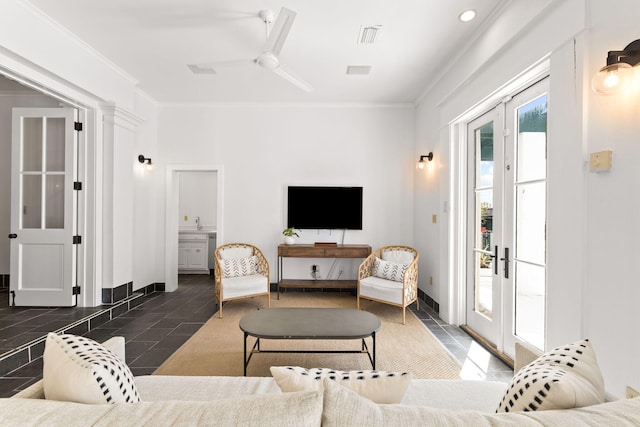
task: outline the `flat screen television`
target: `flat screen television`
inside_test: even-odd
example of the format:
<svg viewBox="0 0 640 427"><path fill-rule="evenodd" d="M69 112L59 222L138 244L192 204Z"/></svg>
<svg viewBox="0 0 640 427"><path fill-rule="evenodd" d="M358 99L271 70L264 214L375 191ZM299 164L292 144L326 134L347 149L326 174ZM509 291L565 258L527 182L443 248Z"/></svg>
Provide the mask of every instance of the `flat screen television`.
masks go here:
<svg viewBox="0 0 640 427"><path fill-rule="evenodd" d="M363 187L333 187L311 186L288 186L287 226L302 229L341 229L362 230Z"/></svg>

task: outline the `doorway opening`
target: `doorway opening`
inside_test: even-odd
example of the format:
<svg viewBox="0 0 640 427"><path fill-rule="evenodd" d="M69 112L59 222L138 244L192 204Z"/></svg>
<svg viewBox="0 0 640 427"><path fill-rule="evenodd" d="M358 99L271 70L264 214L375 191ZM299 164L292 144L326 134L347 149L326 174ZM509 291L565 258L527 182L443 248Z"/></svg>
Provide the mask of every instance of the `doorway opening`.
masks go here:
<svg viewBox="0 0 640 427"><path fill-rule="evenodd" d="M188 180L198 176L191 173L215 173L215 194L208 194L200 189L192 189L196 192L200 191L199 198L215 197L215 214L210 217L209 224L215 224L216 245L220 245L223 241L223 205L224 173L222 165L167 165L166 188L165 221L165 291L171 292L177 289L178 285L179 262L180 258L179 237L182 223L188 223L190 227L198 229L194 219L187 214L187 221L184 220L185 215L180 213L180 180L183 173ZM195 213L196 217L202 215ZM210 259L214 254L209 254ZM202 228L206 225L201 223Z"/></svg>

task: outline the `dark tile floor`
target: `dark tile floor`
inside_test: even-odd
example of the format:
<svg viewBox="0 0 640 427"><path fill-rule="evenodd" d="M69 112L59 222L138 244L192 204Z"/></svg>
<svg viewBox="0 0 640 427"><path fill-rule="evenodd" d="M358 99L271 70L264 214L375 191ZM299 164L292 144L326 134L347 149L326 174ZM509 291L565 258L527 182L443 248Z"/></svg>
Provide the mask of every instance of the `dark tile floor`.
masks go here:
<svg viewBox="0 0 640 427"><path fill-rule="evenodd" d="M127 344L126 352L127 362L134 375L143 375L152 373L160 365L216 312L213 277L205 275L180 275L178 291L170 293L156 293L145 296L141 303L131 310L93 329L84 335L101 342L112 336L124 336ZM459 328L445 324L435 312L428 308L421 307L419 311L412 306L414 312L462 365L462 377L467 379L509 381L513 375L513 371L501 361L484 349ZM39 359L11 372L0 378L0 397L8 397L25 388L41 378L43 359ZM87 309L75 309L66 315L81 317ZM24 330L13 329L16 334L28 333L26 317L22 320ZM52 315L44 310L36 317ZM38 324L33 327L41 327L47 324L41 319ZM4 323L4 319L0 313L0 328ZM20 323L6 327L18 327ZM57 321L46 317L51 322Z"/></svg>

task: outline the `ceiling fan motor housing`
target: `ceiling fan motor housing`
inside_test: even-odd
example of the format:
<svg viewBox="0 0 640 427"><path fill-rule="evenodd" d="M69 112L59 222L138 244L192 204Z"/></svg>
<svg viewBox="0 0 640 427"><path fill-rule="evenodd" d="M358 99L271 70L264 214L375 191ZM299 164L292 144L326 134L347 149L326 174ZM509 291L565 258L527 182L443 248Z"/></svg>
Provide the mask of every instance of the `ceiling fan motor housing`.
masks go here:
<svg viewBox="0 0 640 427"><path fill-rule="evenodd" d="M255 62L262 67L269 70L276 69L279 65L279 61L276 56L269 52L264 52L256 58Z"/></svg>

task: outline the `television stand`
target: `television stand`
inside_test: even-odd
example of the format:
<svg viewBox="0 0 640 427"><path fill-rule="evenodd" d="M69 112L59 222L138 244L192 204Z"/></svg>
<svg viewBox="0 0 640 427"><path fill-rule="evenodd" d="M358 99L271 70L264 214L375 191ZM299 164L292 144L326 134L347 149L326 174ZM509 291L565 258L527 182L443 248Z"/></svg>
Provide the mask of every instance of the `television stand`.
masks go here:
<svg viewBox="0 0 640 427"><path fill-rule="evenodd" d="M347 245L320 245L316 244L302 244L288 245L282 244L278 246L277 283L277 299L279 299L280 289L293 288L319 288L341 289L356 288L357 284L357 280L315 280L293 279L282 279L283 262L283 258L287 257L292 258L365 258L371 254L371 247L368 245L357 244Z"/></svg>

